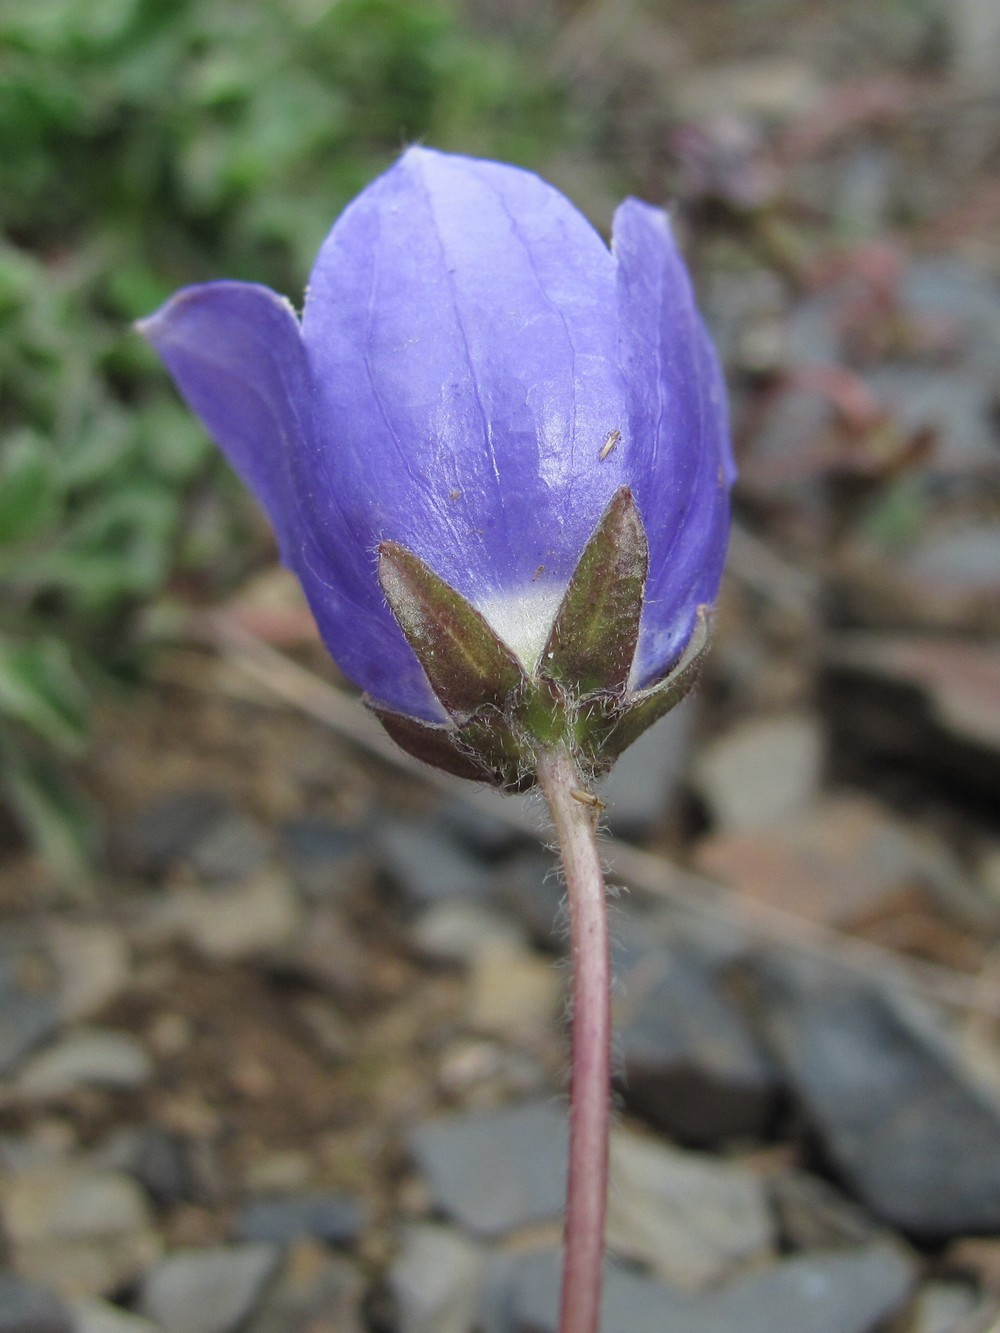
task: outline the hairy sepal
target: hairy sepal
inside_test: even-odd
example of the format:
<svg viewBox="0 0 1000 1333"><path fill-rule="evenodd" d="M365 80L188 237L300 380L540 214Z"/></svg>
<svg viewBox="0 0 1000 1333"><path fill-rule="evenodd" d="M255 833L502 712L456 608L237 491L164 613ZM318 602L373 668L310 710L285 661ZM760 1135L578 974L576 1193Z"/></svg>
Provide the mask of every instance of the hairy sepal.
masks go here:
<svg viewBox="0 0 1000 1333"><path fill-rule="evenodd" d="M479 708L489 706L503 709L509 697L526 686L526 676L517 658L487 622L481 613L416 555L398 543L386 541L379 546L378 576L390 607L406 639L416 655L438 700L455 721L463 721Z"/></svg>
<svg viewBox="0 0 1000 1333"><path fill-rule="evenodd" d="M583 551L567 587L539 663L539 671L580 697L596 690L613 692L623 690L628 680L638 638L649 559L645 527L629 488L623 487L616 492Z"/></svg>

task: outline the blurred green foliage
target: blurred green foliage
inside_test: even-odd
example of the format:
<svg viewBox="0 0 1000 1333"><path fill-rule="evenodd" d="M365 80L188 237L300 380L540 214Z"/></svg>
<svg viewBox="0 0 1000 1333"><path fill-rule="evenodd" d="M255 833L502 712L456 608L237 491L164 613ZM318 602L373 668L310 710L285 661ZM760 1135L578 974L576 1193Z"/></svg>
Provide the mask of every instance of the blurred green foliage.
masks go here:
<svg viewBox="0 0 1000 1333"><path fill-rule="evenodd" d="M172 581L211 591L246 564L251 512L129 322L153 309L178 285L220 276L260 280L294 296L300 291L319 243L339 209L410 140L537 164L577 132L567 101L535 65L536 33L479 33L441 0L8 0L0 6L0 629L0 771L7 800L50 858L67 870L85 856L87 819L66 778L66 760L87 747L89 699L101 677L135 668L134 612Z"/></svg>

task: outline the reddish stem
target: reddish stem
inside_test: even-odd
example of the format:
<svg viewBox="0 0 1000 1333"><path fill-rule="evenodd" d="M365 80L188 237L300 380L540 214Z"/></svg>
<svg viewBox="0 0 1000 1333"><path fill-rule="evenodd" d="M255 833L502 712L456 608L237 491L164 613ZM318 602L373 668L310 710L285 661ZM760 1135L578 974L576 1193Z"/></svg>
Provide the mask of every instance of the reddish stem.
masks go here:
<svg viewBox="0 0 1000 1333"><path fill-rule="evenodd" d="M574 759L561 749L543 757L538 763L537 778L548 803L562 857L570 911L572 980L572 1066L570 1096L570 1142L559 1333L598 1333L603 1273L610 1111L610 969L604 877L597 848L594 825L596 812Z"/></svg>

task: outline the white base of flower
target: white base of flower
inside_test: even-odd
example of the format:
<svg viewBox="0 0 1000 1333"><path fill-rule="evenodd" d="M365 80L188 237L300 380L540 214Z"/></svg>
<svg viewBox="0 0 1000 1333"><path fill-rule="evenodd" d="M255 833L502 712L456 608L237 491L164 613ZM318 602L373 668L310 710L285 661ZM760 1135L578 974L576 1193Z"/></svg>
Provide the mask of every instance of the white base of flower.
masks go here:
<svg viewBox="0 0 1000 1333"><path fill-rule="evenodd" d="M535 669L550 632L565 589L561 586L550 585L531 587L521 592L497 595L476 606L494 631L513 652L527 671L531 674Z"/></svg>

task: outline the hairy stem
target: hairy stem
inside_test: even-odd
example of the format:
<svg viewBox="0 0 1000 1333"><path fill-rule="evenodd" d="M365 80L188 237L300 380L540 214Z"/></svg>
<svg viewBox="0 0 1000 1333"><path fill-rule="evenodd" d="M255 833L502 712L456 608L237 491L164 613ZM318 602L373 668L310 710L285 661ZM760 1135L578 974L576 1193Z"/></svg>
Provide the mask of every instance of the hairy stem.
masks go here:
<svg viewBox="0 0 1000 1333"><path fill-rule="evenodd" d="M598 1333L603 1273L610 1109L610 968L604 879L595 839L595 810L574 759L563 749L546 755L538 762L537 779L548 803L562 857L570 911L572 980L572 1053L570 1103L570 1143L559 1333Z"/></svg>

